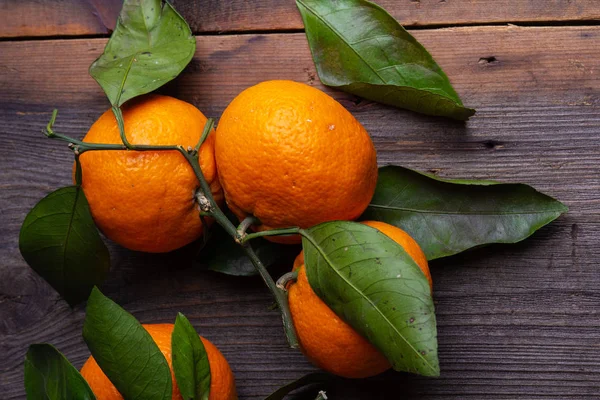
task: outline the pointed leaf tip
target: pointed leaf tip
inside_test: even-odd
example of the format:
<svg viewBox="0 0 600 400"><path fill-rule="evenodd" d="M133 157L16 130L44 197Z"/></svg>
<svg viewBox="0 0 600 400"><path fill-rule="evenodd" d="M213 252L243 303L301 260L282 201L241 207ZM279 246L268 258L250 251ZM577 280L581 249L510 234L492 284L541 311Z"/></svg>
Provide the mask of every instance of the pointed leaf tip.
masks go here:
<svg viewBox="0 0 600 400"><path fill-rule="evenodd" d="M204 400L208 400L210 394L211 376L211 372L207 354L203 343L199 336L189 321L182 313L178 313L172 335L172 341L173 369L180 392L184 399Z"/></svg>
<svg viewBox="0 0 600 400"><path fill-rule="evenodd" d="M512 184L489 181L441 178L397 166L387 166L379 169L378 183L371 203L361 218L378 220L397 226L411 235L419 244L429 260L453 255L474 247L492 243L516 243L532 235L535 231L549 223L568 210L565 205L525 184Z"/></svg>
<svg viewBox="0 0 600 400"><path fill-rule="evenodd" d="M465 107L443 71L424 47L381 7L371 2L363 0L296 0L304 22L306 33L320 80L326 85L378 102L426 114L449 117L460 120L466 120L475 113L474 109Z"/></svg>

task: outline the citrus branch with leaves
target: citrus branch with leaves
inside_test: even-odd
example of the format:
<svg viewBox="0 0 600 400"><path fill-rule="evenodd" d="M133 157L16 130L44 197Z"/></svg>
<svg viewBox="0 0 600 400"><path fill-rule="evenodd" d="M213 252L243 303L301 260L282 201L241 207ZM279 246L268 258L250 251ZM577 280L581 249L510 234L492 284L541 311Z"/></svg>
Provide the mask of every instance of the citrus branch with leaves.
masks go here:
<svg viewBox="0 0 600 400"><path fill-rule="evenodd" d="M306 323L294 326L287 288L306 277L306 296L334 315L329 320L340 318L357 341L368 339L367 350L383 358L382 367L429 376L439 376L436 320L427 260L453 255L489 243L517 243L568 210L562 203L526 185L434 177L398 166L377 167L375 149L366 130L335 100L312 87L288 81L265 82L244 91L231 103L247 104L238 97L256 98L248 90L295 93L294 104L326 105L340 114L340 126L353 126L356 135L347 142L346 154L353 161L358 150L363 151L360 179L349 179L365 186L348 188L334 178L344 193L364 197L359 211L344 218L327 216L327 200L318 181L310 194L320 202L323 217L306 225L296 220L270 229L250 231L253 226L264 226L261 215L240 216L237 226L220 206L202 169L201 148L213 130L215 120L208 118L194 146L136 144L126 126L127 110L121 108L127 101L152 92L179 75L195 54L196 41L188 25L169 3L158 0L125 0L117 25L101 56L91 66L89 72L106 93L119 133L120 143L100 143L76 139L54 130L58 111L54 110L44 132L48 138L68 143L75 159L75 185L56 190L40 201L28 214L20 232L19 247L26 262L72 305L89 299L83 337L102 368L123 393L134 399L149 383L156 394L148 400L169 400L172 383L165 359L136 319L95 289L106 279L110 265L109 252L99 233L83 188L85 181L80 157L87 152L177 152L186 160L196 180L190 209L200 219L205 242L209 240L207 219L216 221L238 250L244 254L272 294L281 313L289 347L299 348L300 329L314 329L322 325ZM447 78L428 52L383 9L365 0L342 0L340 5L318 0L297 0L317 69L323 83L373 100L429 114L467 120L476 110L465 107ZM210 376L205 349L188 320L181 314L176 320L173 337L173 364L178 382L188 398L208 400ZM26 388L34 396L49 388L43 386L62 371L61 386L49 397L53 400L75 393L83 398L94 399L85 381L60 353L48 345L32 345L26 361ZM264 237L291 236L302 240L302 266L274 281L256 245ZM132 361L115 350L120 343L141 347L142 353L157 356L141 369L142 381L126 367ZM367 40L353 41L348 38L361 33L347 27L348 13L363 14L363 33L391 39L392 45L382 48L377 40L365 48ZM278 390L267 400L278 400L299 386L327 380L320 374L311 374ZM360 219L383 221L394 230L393 236L376 227L343 220L356 218L362 212ZM320 162L334 153L327 145L338 142L333 135L331 141L321 145L325 155ZM411 48L410 59L395 59L406 48ZM330 136L337 125L320 121ZM421 253L418 261L409 250L416 248ZM347 163L338 160L337 170L346 169ZM238 109L243 117L256 110ZM414 71L429 71L427 80ZM397 71L384 78L378 71ZM155 369L161 371L158 381L152 374ZM351 364L358 365L364 360L359 356ZM316 399L327 399L325 392L320 392ZM375 54L386 54L384 58L370 59ZM114 319L113 330L104 330ZM247 145L264 142L248 140ZM408 246L403 235L410 237Z"/></svg>
<svg viewBox="0 0 600 400"><path fill-rule="evenodd" d="M242 222L239 228L234 226L220 208L213 197L209 186L202 172L198 155L198 151L215 124L213 119L208 119L200 139L194 148L178 145L158 145L110 144L92 143L80 141L54 131L54 125L58 111L54 110L45 132L47 137L68 142L68 146L74 153L77 164L77 183L81 186L81 168L77 157L88 151L171 151L175 150L182 154L193 170L200 185L200 189L197 194L196 199L204 217L214 218L231 236L243 248L274 297L278 306L281 311L287 339L291 348L298 348L298 341L294 329L285 292L278 288L270 274L252 248L249 242L253 238L276 235L282 235L298 233L299 228L290 228L266 231L247 235L246 230L249 224ZM123 139L127 136L124 130L124 124L118 124ZM251 219L247 221L256 222Z"/></svg>

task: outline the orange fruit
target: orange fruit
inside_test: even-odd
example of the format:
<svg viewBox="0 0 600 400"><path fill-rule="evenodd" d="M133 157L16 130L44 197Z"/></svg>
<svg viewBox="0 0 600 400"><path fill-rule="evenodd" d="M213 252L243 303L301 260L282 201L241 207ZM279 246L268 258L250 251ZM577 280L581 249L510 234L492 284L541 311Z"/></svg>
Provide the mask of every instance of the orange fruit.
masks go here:
<svg viewBox="0 0 600 400"><path fill-rule="evenodd" d="M392 366L382 353L349 325L336 315L325 302L320 299L310 286L306 274L303 251L294 261L294 270L298 270L298 277L295 283L290 283L288 287L288 296L289 306L301 349L305 356L318 367L336 375L348 378L364 378L376 375L383 372ZM409 235L399 228L380 222L368 221L363 223L379 230L401 245L419 266L431 284L431 278L426 258L419 246Z"/></svg>
<svg viewBox="0 0 600 400"><path fill-rule="evenodd" d="M167 252L183 246L199 238L203 231L195 196L199 183L190 165L178 151L87 151L81 155L82 175L82 186L96 224L108 238L129 249L147 252ZM123 108L124 125L127 138L133 144L195 146L200 138L207 119L194 105L167 96L149 95L128 102ZM109 109L94 123L83 140L87 142L115 144L122 143L114 114ZM210 134L200 149L199 156L202 170L216 200L222 200L222 192L217 176L214 154L214 135Z"/></svg>
<svg viewBox="0 0 600 400"><path fill-rule="evenodd" d="M211 372L211 379L209 400L238 400L233 374L227 361L221 353L211 342L204 338L200 337L205 348L207 354ZM81 374L88 383L97 400L123 400L123 398L112 383L100 368L94 358L90 357L83 366L81 370ZM172 369L171 346L171 336L174 328L174 324L146 324L142 325L148 332L156 343L168 362L171 372L173 385L172 400L183 400L176 383Z"/></svg>
<svg viewBox="0 0 600 400"><path fill-rule="evenodd" d="M377 179L376 151L367 131L341 104L320 90L301 83L280 80L264 82L244 90L228 105L218 124L215 143L215 154L220 178L228 205L240 220L249 215L257 217L261 223L257 230L296 226L307 228L326 221L355 219L362 214L373 196ZM276 241L300 242L298 235L291 237L271 238Z"/></svg>
<svg viewBox="0 0 600 400"><path fill-rule="evenodd" d="M395 226L379 221L362 221L362 223L378 230L393 240L401 246L402 246L405 251L417 264L425 275L429 283L431 290L432 288L432 279L428 265L427 259L424 253L416 241L407 233L403 230Z"/></svg>

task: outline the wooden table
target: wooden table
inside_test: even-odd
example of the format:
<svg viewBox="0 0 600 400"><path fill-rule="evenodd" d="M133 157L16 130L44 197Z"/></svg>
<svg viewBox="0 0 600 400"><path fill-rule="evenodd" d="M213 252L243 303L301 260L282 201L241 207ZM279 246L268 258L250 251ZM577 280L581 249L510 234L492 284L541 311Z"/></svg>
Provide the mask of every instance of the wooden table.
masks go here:
<svg viewBox="0 0 600 400"><path fill-rule="evenodd" d="M345 382L328 389L332 399L600 399L600 27L600 3L596 0L380 0L430 51L447 73L464 102L479 112L466 124L386 107L323 87L319 82L293 0L173 1L197 34L197 54L183 74L163 91L193 103L209 116L218 117L231 99L244 88L267 79L293 79L324 89L345 105L373 135L381 164L395 163L449 177L468 177L527 183L567 203L570 212L519 245L492 246L432 263L439 332L440 379L427 379L393 372L369 381ZM23 262L18 249L18 231L27 212L44 194L70 183L72 158L68 149L40 134L55 107L60 110L56 129L79 138L109 105L101 90L87 73L88 66L102 51L120 6L120 0L1 0L0 13L0 398L23 399L23 358L30 342L52 342L79 368L89 354L81 336L84 305L72 309ZM178 310L187 315L200 333L218 345L234 368L240 399L260 399L281 385L315 369L296 351L287 349L278 312L270 309L272 298L258 279L229 277L191 268L187 254L151 255L132 252L110 245L113 269L102 290L145 323L172 322Z"/></svg>

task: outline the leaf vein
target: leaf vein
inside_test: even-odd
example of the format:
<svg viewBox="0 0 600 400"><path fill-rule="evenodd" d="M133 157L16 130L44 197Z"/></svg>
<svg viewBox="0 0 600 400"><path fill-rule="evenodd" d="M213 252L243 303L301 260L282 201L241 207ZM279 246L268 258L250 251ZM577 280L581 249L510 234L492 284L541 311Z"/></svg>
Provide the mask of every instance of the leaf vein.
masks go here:
<svg viewBox="0 0 600 400"><path fill-rule="evenodd" d="M381 311L376 305L345 277L334 267L332 262L310 235L306 231L302 230L299 232L316 247L314 248L320 253L323 258L346 284L358 294L366 300L373 308L387 323L396 333L413 351L431 370L435 371L435 369L423 355L414 348L414 347Z"/></svg>

